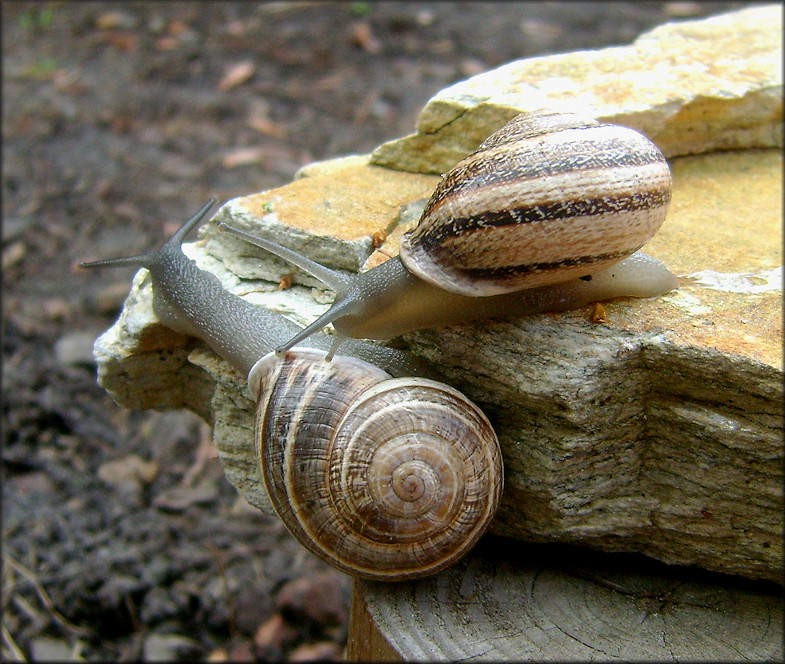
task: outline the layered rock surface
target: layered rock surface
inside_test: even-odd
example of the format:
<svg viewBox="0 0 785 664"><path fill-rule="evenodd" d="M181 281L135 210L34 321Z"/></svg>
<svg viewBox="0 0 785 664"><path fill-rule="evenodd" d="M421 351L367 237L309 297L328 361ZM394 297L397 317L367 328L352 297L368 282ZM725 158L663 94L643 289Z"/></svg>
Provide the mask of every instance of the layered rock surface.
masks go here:
<svg viewBox="0 0 785 664"><path fill-rule="evenodd" d="M779 146L782 141L782 110L781 7L769 4L703 20L669 23L642 35L631 45L592 51L581 51L516 61L451 86L434 96L419 115L416 134L383 144L373 152L372 163L415 172L442 173L517 113L544 107L587 113L603 120L629 126L652 138L668 157L725 149Z"/></svg>
<svg viewBox="0 0 785 664"><path fill-rule="evenodd" d="M647 300L626 299L605 304L607 323L592 324L589 309L503 321L490 321L413 333L398 341L435 363L490 416L499 434L505 461L505 495L492 532L525 540L575 542L613 551L638 551L658 559L758 578L782 579L782 506L781 152L765 146L780 145L782 113L780 7L768 6L707 20L664 26L641 37L633 46L511 63L441 92L424 108L416 136L388 146L373 155L311 165L290 185L227 202L215 217L267 235L336 268L352 271L395 254L399 235L416 220L416 211L444 171L518 110L567 103L567 90L600 116L644 130L671 156L675 192L666 224L646 249L680 277L677 291ZM96 342L100 380L122 405L135 408L189 408L211 422L228 477L251 503L269 510L252 444L253 408L242 377L199 342L165 329L150 311L152 289L142 270L136 278L120 321ZM228 290L307 324L328 306L330 296L310 289L317 282L257 249L209 227L186 250L201 268L216 273ZM724 68L706 55L729 47L732 32L736 50ZM658 86L631 85L646 69ZM281 291L276 287L283 278L298 285Z"/></svg>

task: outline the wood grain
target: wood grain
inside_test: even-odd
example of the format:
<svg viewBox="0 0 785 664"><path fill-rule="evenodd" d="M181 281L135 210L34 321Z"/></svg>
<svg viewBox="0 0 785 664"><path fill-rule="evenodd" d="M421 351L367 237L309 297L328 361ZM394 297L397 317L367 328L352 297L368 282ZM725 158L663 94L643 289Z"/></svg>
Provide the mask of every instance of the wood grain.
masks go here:
<svg viewBox="0 0 785 664"><path fill-rule="evenodd" d="M374 629L367 626L360 644L387 644L405 661L515 660L627 660L782 661L783 611L781 587L687 568L664 565L635 554L606 554L563 545L532 545L488 536L465 561L434 577L406 584L387 584L358 581L355 607L364 605ZM372 653L354 644L347 654L352 661L369 660ZM353 616L350 642L361 632Z"/></svg>

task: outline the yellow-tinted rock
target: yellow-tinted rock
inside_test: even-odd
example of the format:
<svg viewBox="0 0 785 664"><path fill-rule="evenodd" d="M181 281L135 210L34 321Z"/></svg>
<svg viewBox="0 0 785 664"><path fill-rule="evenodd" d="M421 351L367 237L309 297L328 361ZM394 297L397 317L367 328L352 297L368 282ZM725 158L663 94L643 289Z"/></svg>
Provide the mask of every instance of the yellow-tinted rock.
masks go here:
<svg viewBox="0 0 785 664"><path fill-rule="evenodd" d="M782 368L782 154L775 150L752 150L676 158L671 164L674 178L673 198L665 224L643 250L664 262L679 278L679 289L662 297L637 301L632 307L627 299L604 304L609 327L638 333L663 329L668 340L679 346L705 349L747 357L775 368Z"/></svg>
<svg viewBox="0 0 785 664"><path fill-rule="evenodd" d="M335 268L356 271L361 267L374 249L374 236L391 234L397 223L401 207L417 199L429 196L439 179L433 176L403 173L353 161L328 163L312 175L298 179L282 187L229 201L214 218L218 221L226 221L297 250L312 259ZM231 263L242 278L278 279L272 272L281 272L280 263L264 252L224 234L211 233L210 252ZM238 262L234 260L241 247L246 255L253 253L253 260ZM270 263L276 266L271 272Z"/></svg>
<svg viewBox="0 0 785 664"><path fill-rule="evenodd" d="M781 245L782 156L779 151L752 150L673 159L674 197L666 223L644 250L662 260L680 277L678 290L655 298L615 300L604 304L607 322L593 325L591 306L570 312L412 332L405 336L412 348L443 367L450 381L476 400L498 426L505 466L505 493L491 532L524 539L574 541L600 549L638 551L669 562L694 564L715 570L777 580L782 576L782 340Z"/></svg>
<svg viewBox="0 0 785 664"><path fill-rule="evenodd" d="M779 150L718 153L673 160L674 194L667 221L645 250L663 260L681 278L678 292L663 298L668 305L660 308L660 325L666 329L668 338L676 342L749 357L774 367L782 367L782 155Z"/></svg>
<svg viewBox="0 0 785 664"><path fill-rule="evenodd" d="M307 164L301 167L295 174L295 179L320 175L325 175L339 171L351 166L361 166L369 163L370 155L351 155L324 160Z"/></svg>
<svg viewBox="0 0 785 664"><path fill-rule="evenodd" d="M702 20L668 23L641 36L630 46L546 56L514 62L456 84L434 95L419 115L416 134L380 145L373 153L371 162L406 171L443 173L517 113L547 107L580 112L637 129L651 138L667 156L701 153L713 150L782 146L782 6L765 5Z"/></svg>
<svg viewBox="0 0 785 664"><path fill-rule="evenodd" d="M590 309L414 332L401 341L442 368L446 380L475 400L492 419L503 448L506 492L492 531L519 539L576 542L601 549L641 552L662 560L770 580L782 579L782 156L778 150L744 150L672 159L674 195L667 221L646 249L680 276L679 290L654 298L606 302L606 323L592 324ZM779 28L779 9L768 6L698 23L663 27L635 44L647 53L651 76L664 76L693 51L707 63L676 78L693 92L675 91L671 106L651 95L648 108L625 106L624 86L616 79L620 49L573 55L605 77L605 87L567 78L560 55L528 62L550 96L595 96L617 112L650 123L664 135L692 132L725 147L756 147L767 134L761 120L781 111L781 102L761 82L761 68L780 47L769 39ZM150 310L151 288L140 274L119 322L95 344L102 384L127 406L151 408L186 407L213 421L215 438L230 480L250 502L268 510L252 436L253 404L244 396L244 379L199 342L175 333L167 335ZM370 261L396 254L399 236L417 216L416 205L430 194L439 178L390 170L354 158L317 164L288 186L230 201L217 216L288 244L333 267L356 270L373 251L373 234L383 230L388 237ZM264 252L208 227L203 241L184 248L199 266L216 274L226 289L279 311L257 290L275 288L245 279L276 281L291 268L278 264L261 269ZM491 133L476 117L503 120L516 109L497 100L477 103L452 122L472 143ZM711 50L703 40L725 35L735 25L746 51ZM302 313L308 290L295 288L274 294ZM522 86L513 67L493 72L504 90ZM427 148L440 159L455 149L444 134L445 141ZM724 96L715 74L734 81ZM674 117L685 121L680 130L664 121ZM672 42L657 58L657 45ZM430 114L452 107L432 105ZM649 79L639 80L643 95Z"/></svg>

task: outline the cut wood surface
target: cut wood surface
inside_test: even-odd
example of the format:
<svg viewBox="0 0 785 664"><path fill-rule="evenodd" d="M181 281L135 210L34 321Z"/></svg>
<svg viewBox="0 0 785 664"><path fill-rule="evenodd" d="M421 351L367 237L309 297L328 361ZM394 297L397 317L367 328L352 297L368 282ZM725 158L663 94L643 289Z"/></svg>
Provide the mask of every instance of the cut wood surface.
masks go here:
<svg viewBox="0 0 785 664"><path fill-rule="evenodd" d="M466 559L437 576L404 585L356 581L347 657L351 661L718 661L782 661L783 609L779 587L677 567L670 567L633 554L601 554L570 546L525 544L491 537L479 545Z"/></svg>

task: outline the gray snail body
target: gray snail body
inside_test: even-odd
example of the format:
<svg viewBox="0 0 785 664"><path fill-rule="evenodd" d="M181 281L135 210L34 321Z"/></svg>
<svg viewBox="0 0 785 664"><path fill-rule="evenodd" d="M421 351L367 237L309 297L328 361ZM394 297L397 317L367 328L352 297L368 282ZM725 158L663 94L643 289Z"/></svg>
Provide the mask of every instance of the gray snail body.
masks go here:
<svg viewBox="0 0 785 664"><path fill-rule="evenodd" d="M676 278L659 261L638 251L663 224L671 194L671 174L665 158L651 141L633 130L568 113L542 111L520 115L492 135L442 179L427 204L417 227L401 239L400 255L364 273L349 277L328 269L284 247L225 224L218 226L295 264L336 291L336 302L327 312L276 349L281 353L332 322L337 335L328 359L347 338L386 339L408 331L489 317L516 316L575 308L591 302L623 296L650 297L676 288Z"/></svg>
<svg viewBox="0 0 785 664"><path fill-rule="evenodd" d="M82 267L144 267L149 271L154 284L153 307L156 314L163 323L173 329L204 340L213 350L245 375L258 360L284 341L301 330L300 326L263 307L256 306L227 292L215 276L200 269L182 253L180 246L188 234L199 225L215 202L212 198L156 251L148 254L83 263ZM434 372L428 365L407 353L373 344L352 340L344 352L381 367L394 376L434 376ZM328 349L332 339L325 335L313 335L306 344L315 348Z"/></svg>
<svg viewBox="0 0 785 664"><path fill-rule="evenodd" d="M84 267L123 266L146 267L153 282L153 307L160 320L169 327L201 339L248 377L249 389L257 401L254 443L269 498L282 521L301 544L330 564L350 574L383 581L401 581L432 574L448 566L468 552L488 526L498 506L503 486L503 465L497 436L482 411L460 392L427 377L430 368L407 353L353 339L333 362L324 361L329 340L323 335L310 336L307 348L292 348L280 359L270 351L300 327L267 309L253 305L224 290L216 277L199 269L181 250L182 240L204 217L213 203L212 199L189 220L157 251L138 256L83 263Z"/></svg>

